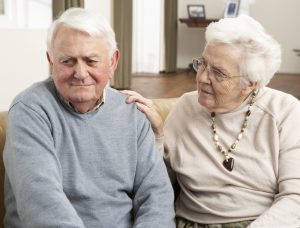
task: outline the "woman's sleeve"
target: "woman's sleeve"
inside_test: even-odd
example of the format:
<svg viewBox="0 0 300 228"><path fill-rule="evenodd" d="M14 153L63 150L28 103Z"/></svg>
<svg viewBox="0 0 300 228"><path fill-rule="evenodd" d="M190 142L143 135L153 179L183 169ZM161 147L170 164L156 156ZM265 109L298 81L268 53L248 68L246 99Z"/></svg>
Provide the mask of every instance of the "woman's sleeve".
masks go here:
<svg viewBox="0 0 300 228"><path fill-rule="evenodd" d="M278 181L278 194L275 196L273 205L253 222L249 227L251 228L258 227L279 227L277 228L286 227L300 227L300 153L300 103L297 99L297 101L283 108L281 112L277 114L279 117L278 121L279 137L280 149L279 158Z"/></svg>

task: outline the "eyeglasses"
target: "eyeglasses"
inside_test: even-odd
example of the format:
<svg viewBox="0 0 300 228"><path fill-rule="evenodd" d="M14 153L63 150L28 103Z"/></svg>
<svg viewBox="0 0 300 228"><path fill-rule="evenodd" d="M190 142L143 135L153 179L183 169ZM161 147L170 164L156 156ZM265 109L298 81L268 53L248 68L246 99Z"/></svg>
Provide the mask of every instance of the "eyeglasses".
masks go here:
<svg viewBox="0 0 300 228"><path fill-rule="evenodd" d="M198 59L193 59L193 69L198 73L203 73L206 69L208 74L208 75L213 77L216 81L220 82L234 78L239 77L243 77L241 76L229 76L225 74L219 70L215 68L210 66L210 69L208 69L208 65L205 61L205 60L201 58L196 58Z"/></svg>

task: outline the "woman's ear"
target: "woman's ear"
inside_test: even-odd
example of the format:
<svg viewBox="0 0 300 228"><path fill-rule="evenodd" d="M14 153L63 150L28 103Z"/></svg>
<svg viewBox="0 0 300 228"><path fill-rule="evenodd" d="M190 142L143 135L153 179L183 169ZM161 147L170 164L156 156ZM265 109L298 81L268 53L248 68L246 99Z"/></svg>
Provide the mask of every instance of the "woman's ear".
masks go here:
<svg viewBox="0 0 300 228"><path fill-rule="evenodd" d="M242 89L242 94L246 96L252 91L256 88L257 88L258 84L258 82L256 81L254 82L249 82L249 83L246 87Z"/></svg>

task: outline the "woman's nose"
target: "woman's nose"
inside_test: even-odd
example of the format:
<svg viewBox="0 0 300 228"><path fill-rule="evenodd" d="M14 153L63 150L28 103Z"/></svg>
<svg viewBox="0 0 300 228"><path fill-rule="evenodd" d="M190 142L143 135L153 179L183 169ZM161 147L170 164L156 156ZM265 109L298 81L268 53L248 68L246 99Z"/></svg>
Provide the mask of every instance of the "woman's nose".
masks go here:
<svg viewBox="0 0 300 228"><path fill-rule="evenodd" d="M202 71L198 71L197 74L196 78L198 82L206 83L210 83L210 81L209 76L210 72L208 68L209 67L205 67Z"/></svg>

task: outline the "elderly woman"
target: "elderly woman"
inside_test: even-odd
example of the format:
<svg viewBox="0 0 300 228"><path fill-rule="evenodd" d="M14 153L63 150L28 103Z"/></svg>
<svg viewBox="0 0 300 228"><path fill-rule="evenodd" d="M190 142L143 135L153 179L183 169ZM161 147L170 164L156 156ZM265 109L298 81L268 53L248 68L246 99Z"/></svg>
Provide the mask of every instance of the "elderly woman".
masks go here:
<svg viewBox="0 0 300 228"><path fill-rule="evenodd" d="M167 119L163 130L161 120L149 100L132 91L124 91L129 95L127 102L137 102L139 107L148 117L157 136L157 141L160 146L164 145L164 158L171 175L178 183L181 190L176 202L177 227L267 227L300 227L300 219L300 103L294 96L266 87L268 83L280 66L281 58L280 46L271 36L266 33L261 25L249 16L240 16L236 18L227 18L211 24L205 29L206 44L202 55L193 61L194 68L197 72L197 91L184 94L179 100Z"/></svg>

